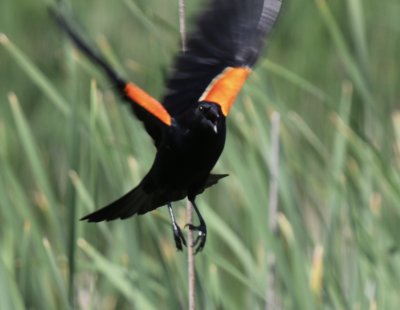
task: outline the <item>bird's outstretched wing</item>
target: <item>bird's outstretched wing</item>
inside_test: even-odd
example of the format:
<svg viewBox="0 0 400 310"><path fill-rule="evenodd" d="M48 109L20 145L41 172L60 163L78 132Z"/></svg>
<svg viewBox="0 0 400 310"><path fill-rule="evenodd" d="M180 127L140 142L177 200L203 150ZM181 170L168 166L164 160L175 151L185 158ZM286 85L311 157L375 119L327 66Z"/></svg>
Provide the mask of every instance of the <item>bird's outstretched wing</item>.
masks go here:
<svg viewBox="0 0 400 310"><path fill-rule="evenodd" d="M69 36L78 48L97 65L103 70L122 96L125 99L129 102L131 107L137 118L143 122L146 130L153 139L156 146L158 146L161 140L163 128L166 126L171 126L172 118L162 104L152 97L139 87L133 83L127 82L118 75L108 63L104 60L102 56L93 49L75 32L71 26L63 16L52 9L50 12L61 27Z"/></svg>
<svg viewBox="0 0 400 310"><path fill-rule="evenodd" d="M201 100L214 102L220 105L226 117L235 98L249 74L252 67L261 53L264 43L276 20L281 6L281 0L210 0L211 4L207 10L203 12L198 21L197 27L189 36L186 53L181 53L177 59L174 72L167 82L167 89L163 103L168 112L174 117L184 112Z"/></svg>

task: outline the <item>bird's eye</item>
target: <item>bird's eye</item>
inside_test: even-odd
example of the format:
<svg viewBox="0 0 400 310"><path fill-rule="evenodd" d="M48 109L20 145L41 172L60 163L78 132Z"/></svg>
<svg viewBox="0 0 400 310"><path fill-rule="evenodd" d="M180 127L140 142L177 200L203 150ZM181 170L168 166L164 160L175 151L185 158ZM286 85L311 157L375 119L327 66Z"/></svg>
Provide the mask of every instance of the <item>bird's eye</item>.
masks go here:
<svg viewBox="0 0 400 310"><path fill-rule="evenodd" d="M201 105L199 108L200 111L203 111L204 109L203 105L202 107Z"/></svg>

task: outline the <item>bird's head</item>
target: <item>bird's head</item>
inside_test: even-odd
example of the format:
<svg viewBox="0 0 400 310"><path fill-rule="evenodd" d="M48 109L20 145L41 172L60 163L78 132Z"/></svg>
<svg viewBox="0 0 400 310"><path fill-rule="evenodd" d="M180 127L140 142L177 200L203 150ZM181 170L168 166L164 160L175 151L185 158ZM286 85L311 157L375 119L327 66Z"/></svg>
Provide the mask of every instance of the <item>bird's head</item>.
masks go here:
<svg viewBox="0 0 400 310"><path fill-rule="evenodd" d="M202 126L213 130L214 133L217 134L221 124L222 124L225 117L224 116L221 110L220 106L214 103L205 101L201 101L196 108L195 113L197 117L195 117L199 119Z"/></svg>

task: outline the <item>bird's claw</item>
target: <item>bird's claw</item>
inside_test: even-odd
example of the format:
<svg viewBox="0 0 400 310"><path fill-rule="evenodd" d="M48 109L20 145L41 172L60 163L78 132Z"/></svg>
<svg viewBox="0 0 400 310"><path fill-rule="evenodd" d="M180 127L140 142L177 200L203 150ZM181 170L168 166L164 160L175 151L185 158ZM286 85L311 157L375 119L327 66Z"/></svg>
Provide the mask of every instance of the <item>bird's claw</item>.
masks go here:
<svg viewBox="0 0 400 310"><path fill-rule="evenodd" d="M183 249L182 244L186 247L187 245L186 240L179 226L177 225L173 225L173 230L174 238L177 250L180 251Z"/></svg>
<svg viewBox="0 0 400 310"><path fill-rule="evenodd" d="M201 251L202 251L205 245L207 237L207 229L205 225L205 224L197 226L196 226L192 224L186 224L185 227L187 227L192 231L197 231L198 233L197 237L191 245L191 247L196 247L195 251L195 255L196 254Z"/></svg>

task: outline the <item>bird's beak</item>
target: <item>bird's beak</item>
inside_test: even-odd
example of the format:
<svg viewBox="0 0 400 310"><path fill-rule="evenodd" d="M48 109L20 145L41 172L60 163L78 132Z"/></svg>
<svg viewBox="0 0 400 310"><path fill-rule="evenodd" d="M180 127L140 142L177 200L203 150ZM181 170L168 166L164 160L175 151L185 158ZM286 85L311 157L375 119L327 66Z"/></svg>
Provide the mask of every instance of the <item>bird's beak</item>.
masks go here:
<svg viewBox="0 0 400 310"><path fill-rule="evenodd" d="M217 124L213 124L212 129L213 127L214 132L217 134L218 133Z"/></svg>
<svg viewBox="0 0 400 310"><path fill-rule="evenodd" d="M207 118L212 128L216 135L217 133L218 135L218 126L217 128L219 117L218 112L213 109L209 109L207 114Z"/></svg>

